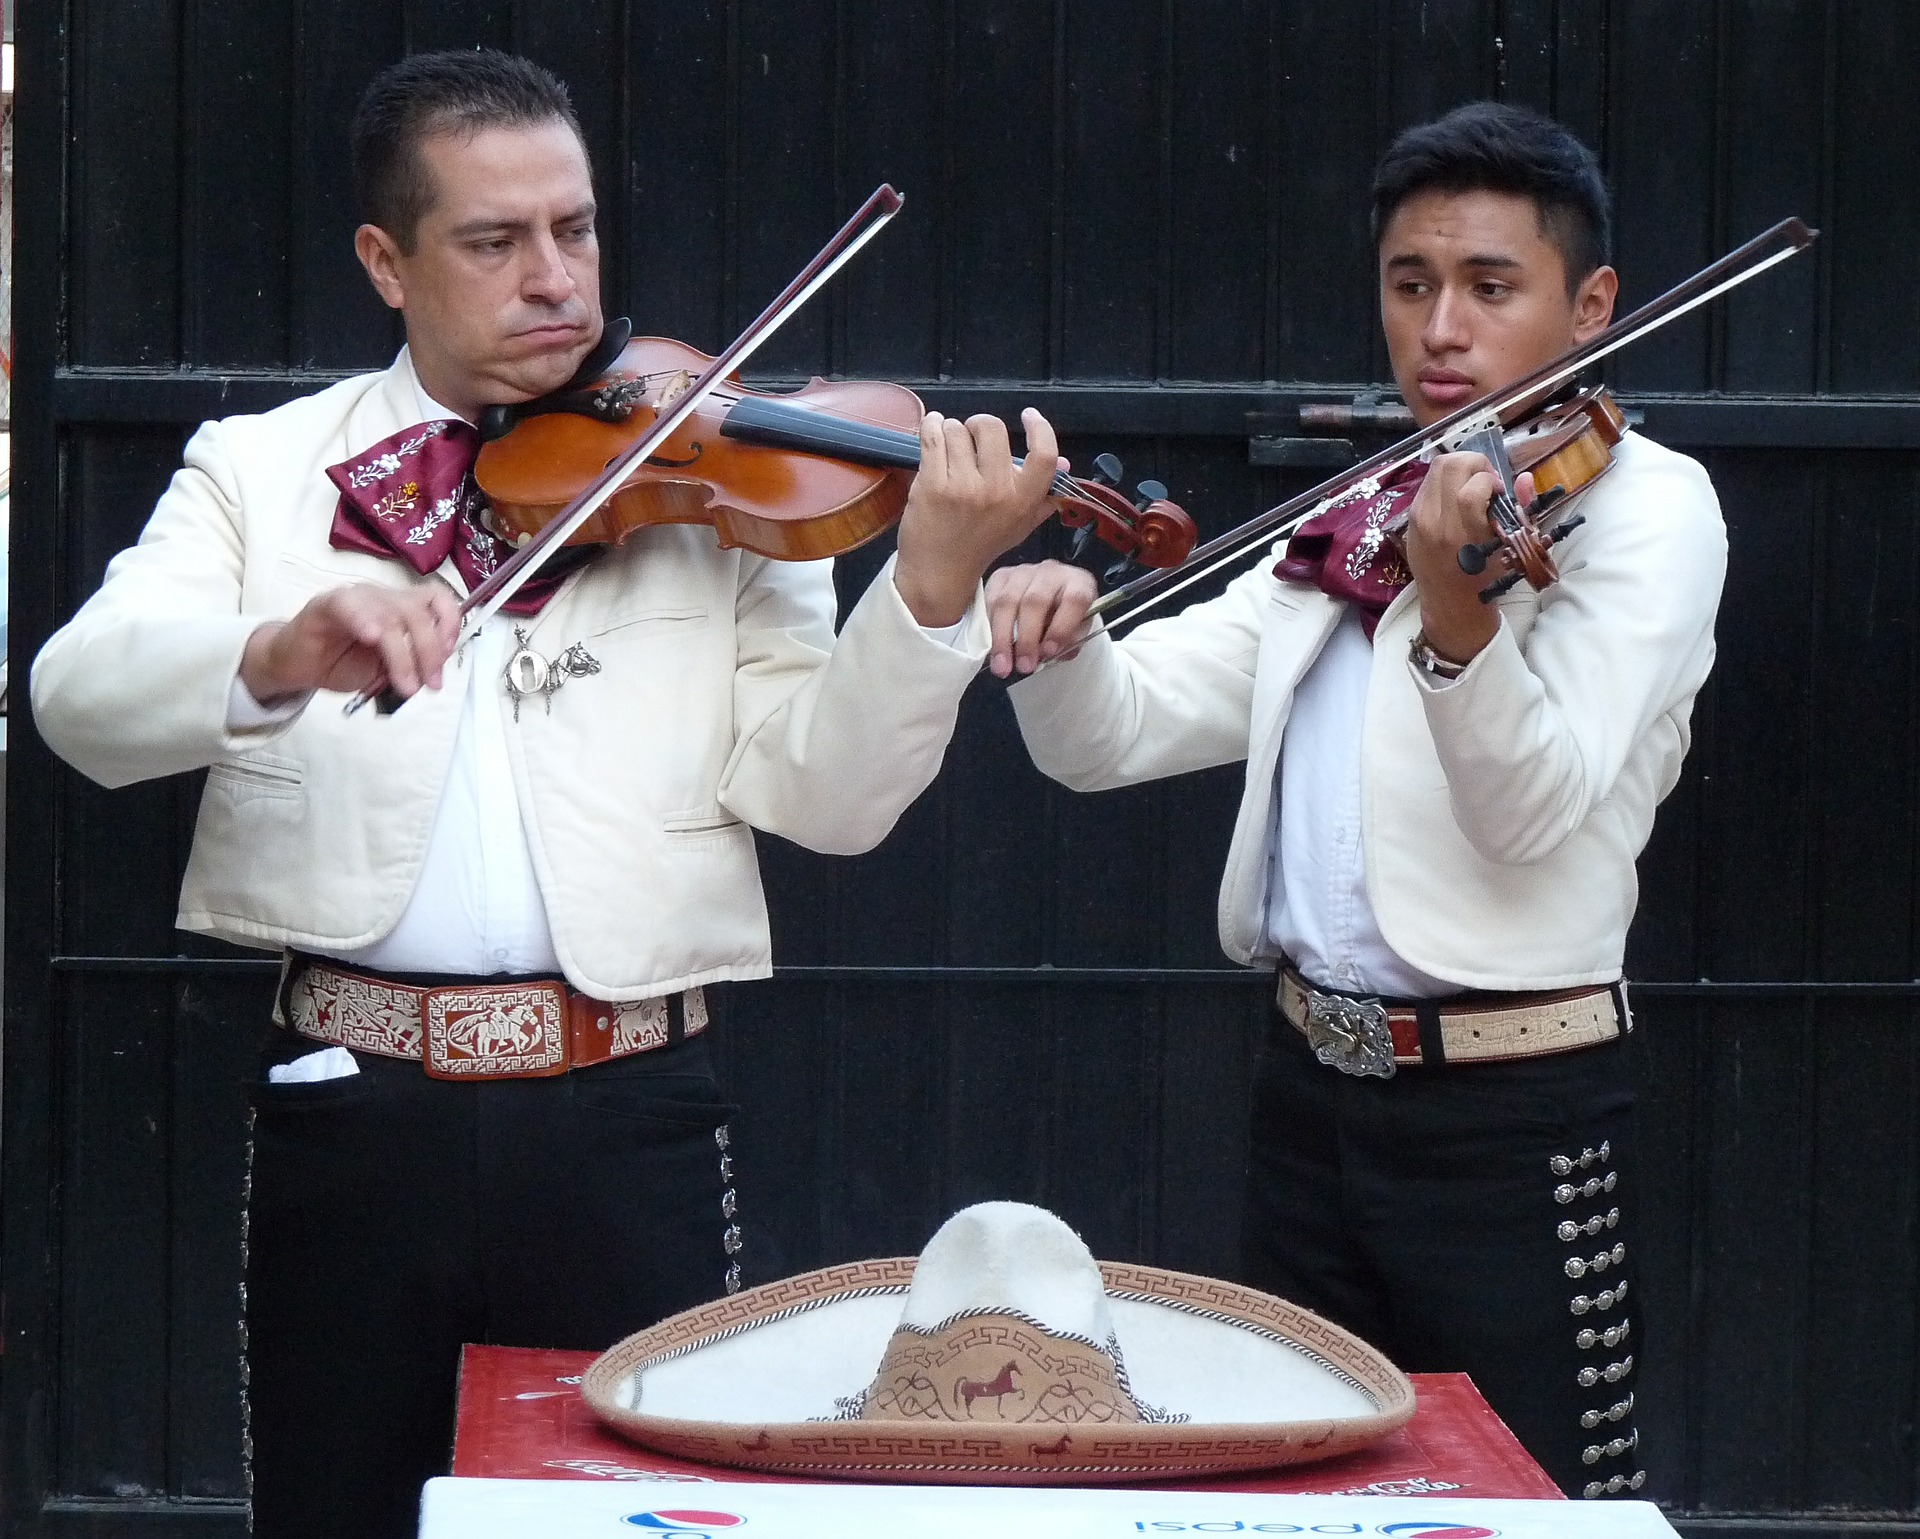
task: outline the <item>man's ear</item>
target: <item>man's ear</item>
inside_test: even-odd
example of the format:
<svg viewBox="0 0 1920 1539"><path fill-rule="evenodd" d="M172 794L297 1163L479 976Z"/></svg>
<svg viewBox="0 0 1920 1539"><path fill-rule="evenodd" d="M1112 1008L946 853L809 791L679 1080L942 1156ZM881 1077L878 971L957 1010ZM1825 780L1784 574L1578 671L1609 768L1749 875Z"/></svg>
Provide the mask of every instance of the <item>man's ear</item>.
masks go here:
<svg viewBox="0 0 1920 1539"><path fill-rule="evenodd" d="M373 286L386 304L397 310L404 307L404 285L399 273L400 248L389 234L374 224L359 225L354 238L355 251Z"/></svg>
<svg viewBox="0 0 1920 1539"><path fill-rule="evenodd" d="M1573 341L1577 344L1585 343L1611 323L1618 286L1618 274L1611 266L1601 265L1584 279L1575 294L1573 302L1574 320Z"/></svg>

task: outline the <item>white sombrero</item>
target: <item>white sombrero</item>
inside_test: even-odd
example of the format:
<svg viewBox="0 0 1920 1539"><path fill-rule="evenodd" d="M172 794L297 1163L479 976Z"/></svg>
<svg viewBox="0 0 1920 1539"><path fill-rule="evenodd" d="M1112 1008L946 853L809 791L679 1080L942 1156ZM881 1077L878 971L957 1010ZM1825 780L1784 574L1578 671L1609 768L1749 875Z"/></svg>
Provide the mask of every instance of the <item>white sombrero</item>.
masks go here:
<svg viewBox="0 0 1920 1539"><path fill-rule="evenodd" d="M940 1483L1079 1484L1251 1470L1339 1455L1384 1436L1412 1416L1415 1395L1406 1377L1369 1345L1313 1314L1268 1294L1207 1278L1130 1264L1098 1263L1063 1221L1041 1209L998 1201L963 1210L940 1229L920 1257L876 1260L813 1271L678 1314L613 1346L587 1371L582 1394L606 1422L643 1445L693 1459L778 1473Z"/></svg>

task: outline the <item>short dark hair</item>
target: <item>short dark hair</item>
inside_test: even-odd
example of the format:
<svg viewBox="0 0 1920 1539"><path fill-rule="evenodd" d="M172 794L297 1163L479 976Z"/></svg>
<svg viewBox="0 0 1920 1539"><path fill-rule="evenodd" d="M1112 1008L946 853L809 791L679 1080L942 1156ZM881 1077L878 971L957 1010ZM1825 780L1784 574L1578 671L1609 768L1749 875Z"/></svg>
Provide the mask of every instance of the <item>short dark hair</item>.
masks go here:
<svg viewBox="0 0 1920 1539"><path fill-rule="evenodd" d="M1372 235L1377 247L1393 214L1405 200L1423 191L1462 192L1487 190L1524 196L1534 201L1543 235L1560 250L1570 295L1592 271L1611 260L1611 201L1595 156L1571 131L1535 111L1504 103L1481 101L1461 106L1435 121L1407 129L1397 137L1376 170L1372 188Z"/></svg>
<svg viewBox="0 0 1920 1539"><path fill-rule="evenodd" d="M565 122L585 144L566 87L548 71L526 59L488 48L414 54L383 70L366 88L351 124L351 156L355 188L363 218L390 234L405 252L412 252L420 219L430 210L436 192L419 150L423 140L440 133L471 134L484 127L537 125L556 120Z"/></svg>

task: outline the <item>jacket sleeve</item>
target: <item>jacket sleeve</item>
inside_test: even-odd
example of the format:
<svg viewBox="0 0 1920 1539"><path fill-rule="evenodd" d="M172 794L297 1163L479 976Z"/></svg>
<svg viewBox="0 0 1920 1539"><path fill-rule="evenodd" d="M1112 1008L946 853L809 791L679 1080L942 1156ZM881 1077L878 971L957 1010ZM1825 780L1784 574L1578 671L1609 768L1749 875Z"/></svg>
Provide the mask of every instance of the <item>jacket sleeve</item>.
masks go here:
<svg viewBox="0 0 1920 1539"><path fill-rule="evenodd" d="M1714 492L1702 468L1681 456L1667 455L1636 479L1635 494L1598 515L1563 564L1561 580L1541 595L1539 612L1523 645L1505 623L1457 681L1438 689L1414 671L1457 823L1477 852L1498 864L1528 864L1554 853L1611 794L1634 745L1653 732L1676 739L1675 767L1687 746L1691 705L1714 660L1713 626L1726 569L1726 538ZM1654 789L1655 801L1671 790L1671 781Z"/></svg>
<svg viewBox="0 0 1920 1539"><path fill-rule="evenodd" d="M957 645L926 634L899 596L890 559L855 606L837 640L832 632L835 604L831 562L781 562L744 556L736 610L737 663L734 684L735 744L720 782L719 801L748 823L822 853L857 853L876 846L938 773L956 723L960 699L985 660L988 635L982 600L977 593Z"/></svg>
<svg viewBox="0 0 1920 1539"><path fill-rule="evenodd" d="M1265 562L1234 581L1220 597L1142 626L1120 641L1098 634L1070 661L1051 663L1010 689L1026 747L1043 773L1075 790L1094 792L1241 760L1248 754L1254 675L1274 580Z"/></svg>
<svg viewBox="0 0 1920 1539"><path fill-rule="evenodd" d="M36 727L53 751L92 780L109 787L191 770L257 746L286 730L287 720L240 732L228 729L229 695L247 639L264 617L241 614L244 538L237 492L219 423L207 423L190 439L183 464L157 505L138 542L112 559L101 587L42 648L32 668L31 694Z"/></svg>

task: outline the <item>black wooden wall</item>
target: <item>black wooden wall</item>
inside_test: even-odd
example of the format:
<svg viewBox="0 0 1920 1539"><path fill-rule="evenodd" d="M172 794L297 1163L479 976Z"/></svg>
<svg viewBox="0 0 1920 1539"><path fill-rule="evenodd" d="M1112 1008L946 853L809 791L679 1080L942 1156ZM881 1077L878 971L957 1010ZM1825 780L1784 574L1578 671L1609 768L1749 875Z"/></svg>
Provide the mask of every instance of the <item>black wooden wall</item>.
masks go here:
<svg viewBox="0 0 1920 1539"><path fill-rule="evenodd" d="M1817 0L687 0L651 6L601 0L21 0L12 670L16 676L141 524L191 426L386 361L396 335L352 263L342 130L366 76L405 49L486 42L531 53L572 81L601 179L610 310L714 348L883 176L909 193L908 213L759 362L770 379L828 370L912 380L942 409L1041 404L1085 455L1112 447L1217 531L1319 473L1254 465L1248 433L1287 435L1304 400L1338 401L1384 376L1361 197L1372 161L1395 128L1477 95L1500 95L1554 111L1601 149L1617 195L1625 301L1635 304L1786 212L1826 230L1817 252L1620 360L1612 375L1655 435L1710 464L1733 534L1719 668L1697 712L1697 749L1648 853L1633 949L1652 1103L1643 1446L1659 1494L1695 1533L1920 1533L1920 1048L1916 1048L1916 513L1920 513L1920 215L1914 197L1920 7ZM1211 916L1237 777L1227 772L1091 799L1049 789L1027 765L1003 698L971 699L945 775L878 853L834 862L767 844L781 977L726 995L726 1070L750 1117L743 1186L762 1274L915 1248L955 1205L985 1196L1025 1196L1063 1212L1102 1255L1231 1272L1247 1071L1262 1019L1261 988L1220 958ZM51 763L19 706L8 800L1 1498L8 1535L240 1533L237 1280L244 1072L269 985L264 963L175 935L170 914L198 787L186 779L104 794ZM845 563L852 594L880 559L872 550ZM1257 458L1301 462L1315 451L1269 443Z"/></svg>

